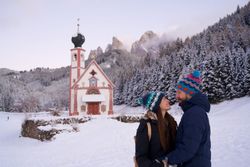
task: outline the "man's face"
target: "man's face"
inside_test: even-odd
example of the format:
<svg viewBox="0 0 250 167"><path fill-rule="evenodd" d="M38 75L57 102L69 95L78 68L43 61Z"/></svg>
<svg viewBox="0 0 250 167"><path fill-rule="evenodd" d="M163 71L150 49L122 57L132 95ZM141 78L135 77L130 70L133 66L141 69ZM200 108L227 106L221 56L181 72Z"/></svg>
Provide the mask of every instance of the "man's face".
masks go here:
<svg viewBox="0 0 250 167"><path fill-rule="evenodd" d="M182 102L188 100L189 99L187 94L184 92L180 90L177 90L176 94L176 98L178 102Z"/></svg>

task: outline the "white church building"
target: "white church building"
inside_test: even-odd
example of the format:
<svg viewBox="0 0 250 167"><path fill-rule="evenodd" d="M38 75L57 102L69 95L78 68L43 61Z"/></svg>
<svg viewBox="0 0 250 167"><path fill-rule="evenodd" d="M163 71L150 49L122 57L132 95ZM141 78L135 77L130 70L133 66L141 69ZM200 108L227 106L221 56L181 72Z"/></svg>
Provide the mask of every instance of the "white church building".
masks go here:
<svg viewBox="0 0 250 167"><path fill-rule="evenodd" d="M82 44L86 41L83 35L79 33L79 23L78 28L77 36L72 37L72 41L75 47L71 51L70 79L69 114L70 116L75 115L90 115L109 114L113 114L113 93L114 85L94 59L85 67L85 58L84 54L85 50L82 48Z"/></svg>

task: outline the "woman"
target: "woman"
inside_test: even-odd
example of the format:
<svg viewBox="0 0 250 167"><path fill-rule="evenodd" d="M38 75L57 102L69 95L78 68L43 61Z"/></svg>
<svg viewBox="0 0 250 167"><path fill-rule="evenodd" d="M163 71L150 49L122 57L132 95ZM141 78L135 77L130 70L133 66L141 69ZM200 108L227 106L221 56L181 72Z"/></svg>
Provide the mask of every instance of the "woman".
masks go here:
<svg viewBox="0 0 250 167"><path fill-rule="evenodd" d="M169 100L165 96L162 92L151 92L146 94L143 98L140 99L140 103L148 110L143 119L141 119L136 135L136 161L139 167L163 167L167 165L160 159L165 155L174 149L175 145L175 141L177 124L172 116L167 112L170 108ZM148 128L151 128L151 135L147 134L149 133ZM150 126L147 125L148 121L150 124Z"/></svg>

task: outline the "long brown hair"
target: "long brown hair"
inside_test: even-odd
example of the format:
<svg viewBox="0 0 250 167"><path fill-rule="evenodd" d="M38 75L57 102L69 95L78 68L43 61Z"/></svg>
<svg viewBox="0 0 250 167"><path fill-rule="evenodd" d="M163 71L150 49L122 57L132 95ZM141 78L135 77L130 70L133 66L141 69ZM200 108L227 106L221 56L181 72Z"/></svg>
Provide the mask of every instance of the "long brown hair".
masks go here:
<svg viewBox="0 0 250 167"><path fill-rule="evenodd" d="M160 138L160 142L162 147L164 151L168 153L169 152L173 150L175 146L176 132L177 128L177 124L173 117L167 112L166 113L164 119L162 113L161 114L161 109L158 109L160 110L156 113L158 121L158 129Z"/></svg>

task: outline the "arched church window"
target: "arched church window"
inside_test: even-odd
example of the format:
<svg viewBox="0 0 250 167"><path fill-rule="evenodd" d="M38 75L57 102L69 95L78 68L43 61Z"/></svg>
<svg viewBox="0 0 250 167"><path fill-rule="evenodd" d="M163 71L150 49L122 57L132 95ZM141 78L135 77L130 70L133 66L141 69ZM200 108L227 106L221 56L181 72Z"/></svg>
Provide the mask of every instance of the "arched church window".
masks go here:
<svg viewBox="0 0 250 167"><path fill-rule="evenodd" d="M75 62L77 59L77 54L74 54L73 59Z"/></svg>
<svg viewBox="0 0 250 167"><path fill-rule="evenodd" d="M89 83L90 87L97 87L97 79L94 77L93 77L89 79Z"/></svg>

